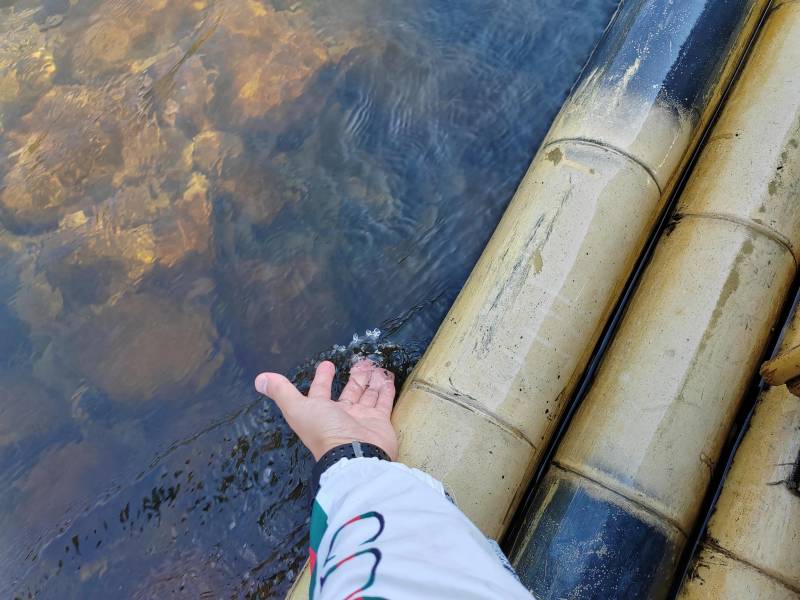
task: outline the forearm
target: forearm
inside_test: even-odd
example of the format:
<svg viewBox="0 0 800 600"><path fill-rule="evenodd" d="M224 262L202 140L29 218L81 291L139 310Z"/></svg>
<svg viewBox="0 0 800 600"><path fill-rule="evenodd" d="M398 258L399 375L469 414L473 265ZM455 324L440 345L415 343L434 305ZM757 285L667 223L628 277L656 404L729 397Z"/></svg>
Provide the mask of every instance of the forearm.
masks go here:
<svg viewBox="0 0 800 600"><path fill-rule="evenodd" d="M370 458L342 459L322 475L312 514L311 533L312 587L310 596L316 600L384 597L391 598L531 598L530 594L502 564L487 539L445 495L441 484L426 474L401 464Z"/></svg>
<svg viewBox="0 0 800 600"><path fill-rule="evenodd" d="M390 420L395 392L393 375L366 359L353 364L347 384L336 402L330 397L335 366L326 360L320 363L306 397L282 375L266 372L255 378L256 390L274 399L290 426L319 461L314 473L323 471L312 514L311 530L312 600L339 600L389 598L393 600L437 598L475 599L480 598L528 599L532 597L500 561L494 547L448 499L440 483L422 472L397 463L365 456L398 457L397 437ZM361 458L344 458L328 467L341 454ZM349 444L353 454L344 451Z"/></svg>

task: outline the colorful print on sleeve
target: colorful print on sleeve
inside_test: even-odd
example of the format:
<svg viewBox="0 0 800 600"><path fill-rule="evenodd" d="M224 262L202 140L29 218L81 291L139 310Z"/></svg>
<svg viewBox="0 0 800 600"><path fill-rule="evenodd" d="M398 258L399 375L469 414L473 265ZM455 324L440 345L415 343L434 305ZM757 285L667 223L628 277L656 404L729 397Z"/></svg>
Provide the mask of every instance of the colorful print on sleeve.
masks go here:
<svg viewBox="0 0 800 600"><path fill-rule="evenodd" d="M336 541L344 530L356 523L362 523L367 520L374 519L377 526L376 532L359 543L358 547L373 543L379 538L385 527L385 521L383 515L375 511L370 511L351 518L338 528L332 536L321 568L324 572L319 579L319 586L321 594L329 577L340 568L347 568L356 569L363 568L364 561L352 561L360 556L369 555L373 558L368 571L364 573L363 583L356 589L347 595L343 600L383 600L376 597L364 596L360 594L373 585L376 578L376 573L382 557L380 550L376 547L361 548L338 558ZM313 600L317 580L319 547L328 525L327 515L316 501L312 511L310 543L310 566L312 570L312 584L310 590L310 599Z"/></svg>

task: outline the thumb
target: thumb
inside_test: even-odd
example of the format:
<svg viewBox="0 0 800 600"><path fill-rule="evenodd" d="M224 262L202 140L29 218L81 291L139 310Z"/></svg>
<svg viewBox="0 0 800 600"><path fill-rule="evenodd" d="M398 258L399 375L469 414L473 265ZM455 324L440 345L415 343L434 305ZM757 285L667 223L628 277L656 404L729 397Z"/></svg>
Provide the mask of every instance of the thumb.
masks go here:
<svg viewBox="0 0 800 600"><path fill-rule="evenodd" d="M255 380L255 387L258 392L272 399L278 406L284 415L288 412L293 410L296 403L306 399L288 379L282 375L274 373L260 373Z"/></svg>

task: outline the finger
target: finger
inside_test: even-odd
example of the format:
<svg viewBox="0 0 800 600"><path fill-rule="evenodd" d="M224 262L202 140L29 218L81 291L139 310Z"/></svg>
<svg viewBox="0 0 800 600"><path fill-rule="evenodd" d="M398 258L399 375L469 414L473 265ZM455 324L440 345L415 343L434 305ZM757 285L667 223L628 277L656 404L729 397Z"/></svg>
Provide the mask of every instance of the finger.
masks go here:
<svg viewBox="0 0 800 600"><path fill-rule="evenodd" d="M388 371L380 368L375 368L371 374L368 386L358 403L371 408L375 407L379 397L379 393L385 382L389 380Z"/></svg>
<svg viewBox="0 0 800 600"><path fill-rule="evenodd" d="M341 402L357 403L366 389L372 372L376 367L375 363L367 359L363 359L358 362L351 368L350 377L346 385L339 398Z"/></svg>
<svg viewBox="0 0 800 600"><path fill-rule="evenodd" d="M387 377L380 388L378 397L375 407L390 416L394 403L395 395L394 374L390 372L387 372Z"/></svg>
<svg viewBox="0 0 800 600"><path fill-rule="evenodd" d="M304 402L305 398L287 378L279 374L273 373L260 373L255 380L255 387L258 392L272 399L278 406L284 415L293 410L298 404Z"/></svg>
<svg viewBox="0 0 800 600"><path fill-rule="evenodd" d="M332 385L336 369L334 364L329 361L323 361L317 366L315 376L309 388L308 397L314 399L331 400L331 395Z"/></svg>

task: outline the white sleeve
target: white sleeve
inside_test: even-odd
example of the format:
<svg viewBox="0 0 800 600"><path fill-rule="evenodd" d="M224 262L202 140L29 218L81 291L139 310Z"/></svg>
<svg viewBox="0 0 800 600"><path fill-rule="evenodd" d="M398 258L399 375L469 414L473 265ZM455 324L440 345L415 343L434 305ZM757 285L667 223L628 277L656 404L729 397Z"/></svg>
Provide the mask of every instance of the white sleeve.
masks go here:
<svg viewBox="0 0 800 600"><path fill-rule="evenodd" d="M530 593L520 584L511 570L501 562L492 544L446 496L441 483L424 473L401 464L370 458L341 459L323 474L312 512L311 529L311 555L312 579L309 597L314 600L339 600L388 598L392 600L448 598L471 599L532 599Z"/></svg>

